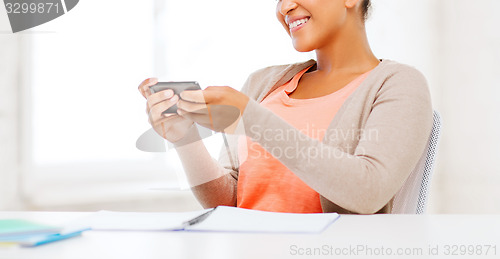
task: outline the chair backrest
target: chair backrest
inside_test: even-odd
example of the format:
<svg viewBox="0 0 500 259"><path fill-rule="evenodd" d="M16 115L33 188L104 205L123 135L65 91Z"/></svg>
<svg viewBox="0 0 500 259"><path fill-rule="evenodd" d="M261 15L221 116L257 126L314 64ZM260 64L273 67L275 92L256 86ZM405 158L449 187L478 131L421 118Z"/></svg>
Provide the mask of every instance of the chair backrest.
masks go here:
<svg viewBox="0 0 500 259"><path fill-rule="evenodd" d="M427 145L422 156L414 169L402 187L395 196L391 213L394 214L421 214L425 212L429 188L434 165L436 153L441 131L441 118L438 112L434 111L433 116L433 125L428 144Z"/></svg>

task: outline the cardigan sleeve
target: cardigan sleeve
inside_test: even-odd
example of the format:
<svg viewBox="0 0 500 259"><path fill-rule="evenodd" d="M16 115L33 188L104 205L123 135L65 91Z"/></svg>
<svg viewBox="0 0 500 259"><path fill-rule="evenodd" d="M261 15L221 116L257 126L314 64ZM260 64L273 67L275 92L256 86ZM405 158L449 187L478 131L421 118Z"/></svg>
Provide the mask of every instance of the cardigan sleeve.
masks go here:
<svg viewBox="0 0 500 259"><path fill-rule="evenodd" d="M294 156L287 152L279 152L286 155L274 156L309 186L330 201L350 211L365 214L374 213L387 204L401 187L422 154L429 137L432 124L432 106L426 81L422 74L413 68L405 67L387 77L372 99L364 100L369 102L369 114L364 125L364 132L377 132L376 138L361 138L352 153L347 153L337 146L318 141L305 135L272 112L253 100L248 103L243 115L245 134L269 152L278 149L285 151L295 150ZM294 133L300 137L292 139L273 138L269 133L262 139L260 129L279 129ZM346 114L343 116L361 116L358 114Z"/></svg>

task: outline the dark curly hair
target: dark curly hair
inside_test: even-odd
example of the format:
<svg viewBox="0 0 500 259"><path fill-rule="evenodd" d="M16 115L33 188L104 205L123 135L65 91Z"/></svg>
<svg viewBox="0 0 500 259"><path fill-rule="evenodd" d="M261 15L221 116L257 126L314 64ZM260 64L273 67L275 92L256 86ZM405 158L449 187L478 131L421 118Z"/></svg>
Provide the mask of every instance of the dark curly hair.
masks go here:
<svg viewBox="0 0 500 259"><path fill-rule="evenodd" d="M369 0L363 0L361 9L362 13L362 17L365 22L367 18L368 18L371 7L371 1Z"/></svg>

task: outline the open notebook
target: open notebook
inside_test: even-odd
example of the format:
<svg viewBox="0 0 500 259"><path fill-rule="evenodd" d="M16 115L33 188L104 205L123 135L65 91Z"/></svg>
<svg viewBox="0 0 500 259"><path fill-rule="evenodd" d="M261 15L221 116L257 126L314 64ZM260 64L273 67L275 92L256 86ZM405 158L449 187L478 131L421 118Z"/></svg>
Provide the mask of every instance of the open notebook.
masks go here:
<svg viewBox="0 0 500 259"><path fill-rule="evenodd" d="M89 217L85 218L81 224L89 225L93 230L130 230L153 231L203 231L244 232L292 233L319 233L323 231L340 216L335 213L302 214L269 212L222 206L215 207L217 208L193 212L167 213L112 212L110 211L103 211L97 212Z"/></svg>

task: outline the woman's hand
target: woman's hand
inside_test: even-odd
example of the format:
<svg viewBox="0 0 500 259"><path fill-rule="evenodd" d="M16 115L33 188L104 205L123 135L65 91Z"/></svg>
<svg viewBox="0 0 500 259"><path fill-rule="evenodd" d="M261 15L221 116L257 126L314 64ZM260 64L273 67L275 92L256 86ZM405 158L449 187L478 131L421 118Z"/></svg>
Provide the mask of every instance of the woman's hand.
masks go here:
<svg viewBox="0 0 500 259"><path fill-rule="evenodd" d="M185 91L180 94L181 100L180 99L177 105L178 109L178 114L191 120L203 126L218 132L222 132L231 133L244 111L248 103L249 99L246 95L228 86L212 86L203 90L189 91Z"/></svg>
<svg viewBox="0 0 500 259"><path fill-rule="evenodd" d="M159 81L155 78L151 78L143 81L139 86L139 90L143 96L147 99L147 106L146 111L149 118L149 122L157 133L165 139L171 142L175 142L183 138L193 123L193 121L189 119L174 113L163 114L163 112L178 102L179 98L172 90L167 90L151 94L149 88Z"/></svg>

